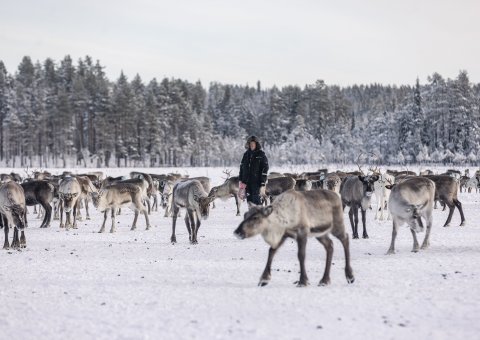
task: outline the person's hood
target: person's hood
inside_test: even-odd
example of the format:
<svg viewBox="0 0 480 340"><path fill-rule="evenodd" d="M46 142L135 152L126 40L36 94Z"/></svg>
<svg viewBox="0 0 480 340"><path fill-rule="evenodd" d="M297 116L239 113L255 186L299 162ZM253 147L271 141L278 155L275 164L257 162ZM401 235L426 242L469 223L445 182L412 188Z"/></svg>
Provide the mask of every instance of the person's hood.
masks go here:
<svg viewBox="0 0 480 340"><path fill-rule="evenodd" d="M252 141L256 142L257 148L256 146L256 150L261 150L262 148L259 138L255 136L251 136L247 138L247 141L244 148L249 149L249 143Z"/></svg>

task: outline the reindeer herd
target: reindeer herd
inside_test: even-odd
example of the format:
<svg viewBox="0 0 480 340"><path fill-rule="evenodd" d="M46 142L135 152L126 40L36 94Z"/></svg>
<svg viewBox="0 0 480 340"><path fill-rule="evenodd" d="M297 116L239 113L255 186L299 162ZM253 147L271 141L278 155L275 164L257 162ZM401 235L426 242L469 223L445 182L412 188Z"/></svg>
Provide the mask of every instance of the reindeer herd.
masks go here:
<svg viewBox="0 0 480 340"><path fill-rule="evenodd" d="M378 168L368 170L367 175L359 165L359 171L347 172L339 170L330 173L326 169L298 174L273 172L269 174L262 206L250 206L234 234L241 239L260 234L270 246L267 263L259 283L260 287L268 284L271 276L271 263L276 252L286 239L293 238L297 242L300 265L299 287L307 285L308 279L305 267L305 252L307 239L314 236L324 247L327 254L325 270L319 285L330 284L330 270L333 253L333 243L330 234L341 241L345 254L345 273L348 283L355 281L350 263L349 239L344 223L343 211L349 206L348 215L354 239L359 239L359 209L362 221L362 238L368 239L366 215L372 208L371 199L375 194L377 203L375 220L393 220L392 236L388 254L394 254L397 231L402 224L408 224L413 238L413 252L428 248L432 222L432 212L438 202L449 211L444 227L450 226L455 207L459 210L462 226L466 224L462 206L458 198L458 192L479 192L480 170L471 178L467 170L463 176L459 171L450 170L443 174L434 174L430 171L423 171L419 174L409 171L388 170L382 173ZM75 175L69 171L57 176L42 170L29 174L25 180L15 173L0 175L0 225L5 231L4 248L26 248L27 206L32 206L42 219L41 228L48 228L51 224L52 218L59 221L60 228L78 228L77 221L82 220L81 209L85 209L85 218L90 219L88 207L91 201L97 210L105 215L98 233L104 233L109 213L111 217L111 233L116 231L116 217L126 206L135 212L131 230L136 229L139 213L145 216L146 231L151 228L149 215L161 206L166 210L164 216L172 218L171 244L176 244L176 224L181 208L185 210L184 220L189 236L190 243L197 244L201 219L207 219L216 199L226 200L233 197L236 204L236 215L240 216L239 178L226 171L227 176L222 184L212 188L209 177L190 177L177 174L151 174L140 172L131 172L129 177L105 177L101 171ZM420 248L416 235L426 228L425 238ZM13 229L13 241L9 244L9 229Z"/></svg>

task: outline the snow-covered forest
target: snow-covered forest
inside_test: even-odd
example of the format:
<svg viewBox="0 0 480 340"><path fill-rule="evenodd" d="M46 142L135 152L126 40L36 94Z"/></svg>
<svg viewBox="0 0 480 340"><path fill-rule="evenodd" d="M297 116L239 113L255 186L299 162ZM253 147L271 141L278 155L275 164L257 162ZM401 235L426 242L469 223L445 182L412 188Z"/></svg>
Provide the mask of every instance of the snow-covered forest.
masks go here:
<svg viewBox="0 0 480 340"><path fill-rule="evenodd" d="M238 163L246 136L253 134L260 136L271 161L278 165L331 162L350 163L362 152L368 151L378 155L378 162L385 164L445 163L478 165L480 158L479 102L480 84L470 84L467 72L461 70L455 79L445 79L439 74L433 73L424 85L412 80L412 85L394 86L377 84L342 87L327 84L321 80L303 87L293 86L263 88L260 83L247 85L211 83L207 88L199 82L193 83L179 79L144 80L139 75L129 80L123 73L115 80L107 79L103 65L88 56L75 62L68 56L57 62L51 59L36 63L26 56L12 75L0 60L0 165L6 167L47 167L84 166L88 167L159 166L226 166Z"/></svg>

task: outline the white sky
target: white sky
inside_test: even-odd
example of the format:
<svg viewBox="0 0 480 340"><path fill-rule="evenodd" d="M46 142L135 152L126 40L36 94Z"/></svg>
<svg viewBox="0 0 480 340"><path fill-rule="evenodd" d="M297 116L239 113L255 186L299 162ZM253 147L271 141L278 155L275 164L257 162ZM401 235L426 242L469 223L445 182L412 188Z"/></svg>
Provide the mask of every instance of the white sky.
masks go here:
<svg viewBox="0 0 480 340"><path fill-rule="evenodd" d="M15 72L23 56L28 54L35 61L51 57L57 62L69 53L75 61L88 54L106 66L106 73L111 80L117 79L121 69L131 79L138 72L145 82L153 78L174 77L192 81L201 80L205 86L211 81L254 85L258 79L266 86L296 84L302 86L323 78L328 84L348 85L356 83L413 84L417 75L423 83L434 71L453 79L462 68L468 71L472 82L480 82L480 0L398 0L284 1L238 0L234 1L124 0L0 0L0 56L11 73Z"/></svg>

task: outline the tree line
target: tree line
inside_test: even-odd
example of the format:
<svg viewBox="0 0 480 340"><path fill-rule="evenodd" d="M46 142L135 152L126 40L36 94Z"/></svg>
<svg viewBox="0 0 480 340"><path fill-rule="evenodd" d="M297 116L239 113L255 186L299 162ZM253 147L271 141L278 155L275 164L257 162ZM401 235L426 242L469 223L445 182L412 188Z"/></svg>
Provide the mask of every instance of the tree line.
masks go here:
<svg viewBox="0 0 480 340"><path fill-rule="evenodd" d="M92 167L153 166L230 166L239 162L247 135L258 135L262 140L271 163L276 165L329 163L352 163L363 151L375 154L375 161L384 164L439 163L478 164L480 157L479 103L480 85L471 83L466 71L460 71L456 79L445 79L438 73L431 74L426 84L394 86L377 84L342 87L328 84L321 80L303 87L293 86L262 88L260 81L253 86L212 83L206 88L199 82L194 83L179 79L169 78L144 82L139 75L129 80L123 73L114 81L108 79L101 64L88 56L75 62L68 55L59 62L49 59L35 62L25 55L14 74L10 74L0 60L0 165L6 167L55 167L78 166Z"/></svg>

